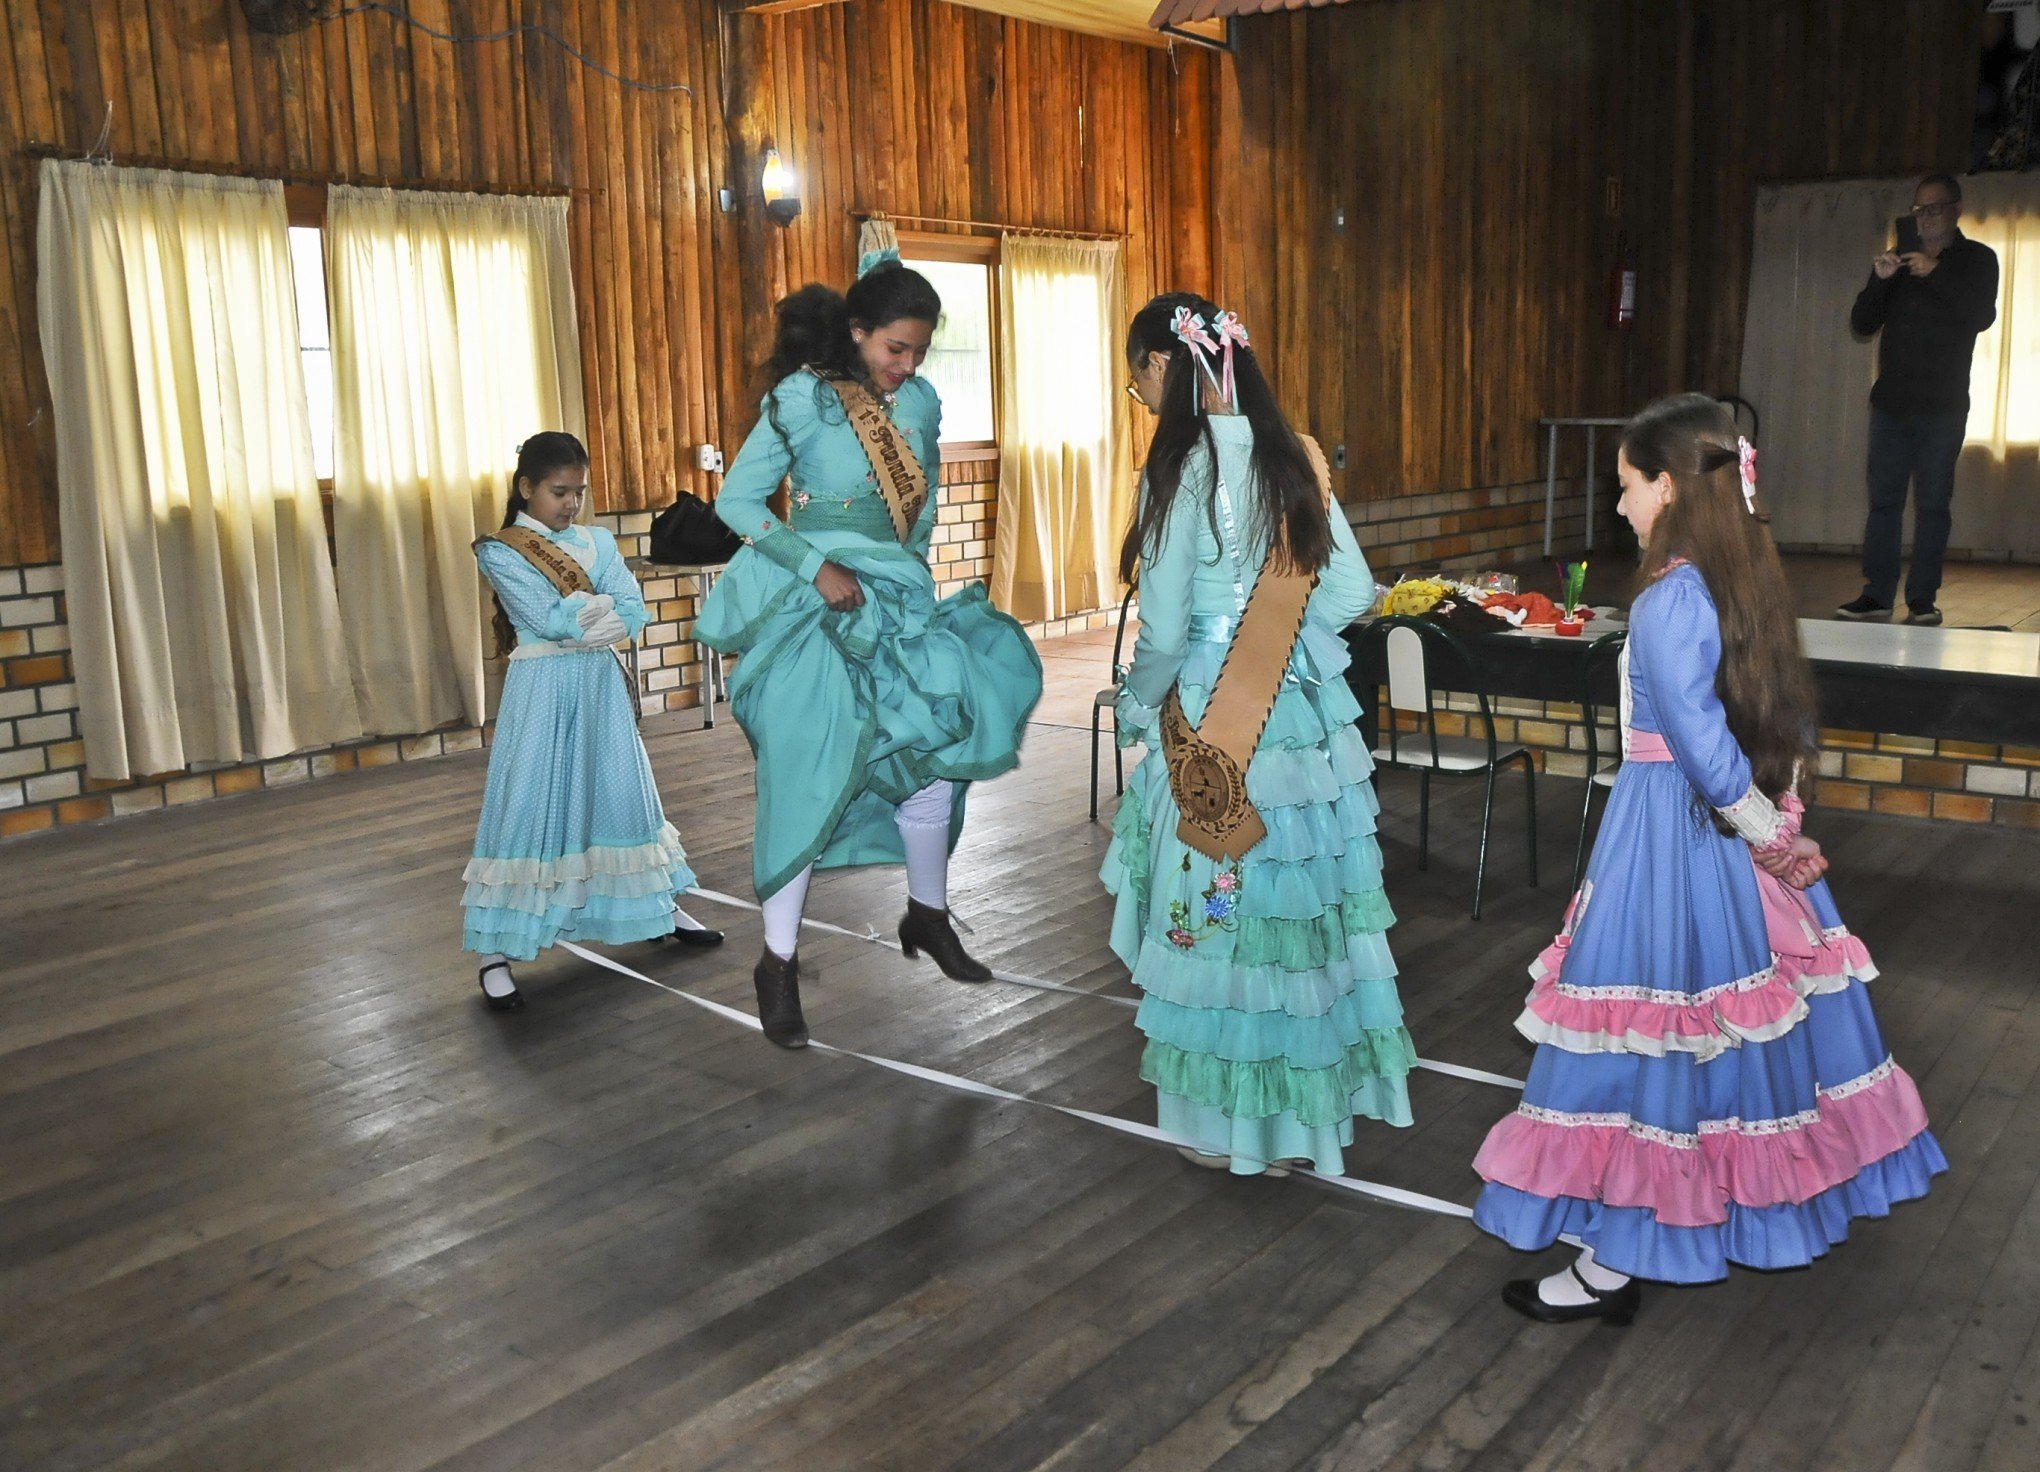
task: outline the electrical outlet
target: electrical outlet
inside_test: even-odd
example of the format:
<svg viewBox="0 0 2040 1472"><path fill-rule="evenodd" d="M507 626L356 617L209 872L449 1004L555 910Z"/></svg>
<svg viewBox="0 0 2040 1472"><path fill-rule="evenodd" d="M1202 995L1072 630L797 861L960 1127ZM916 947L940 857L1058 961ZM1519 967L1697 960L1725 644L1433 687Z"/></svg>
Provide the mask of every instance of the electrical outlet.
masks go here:
<svg viewBox="0 0 2040 1472"><path fill-rule="evenodd" d="M1333 220L1334 230L1343 231L1346 225L1346 214L1343 208L1335 209Z"/></svg>
<svg viewBox="0 0 2040 1472"><path fill-rule="evenodd" d="M696 447L695 458L696 469L720 474L724 468L724 457L717 447L711 444L703 444Z"/></svg>
<svg viewBox="0 0 2040 1472"><path fill-rule="evenodd" d="M1344 443L1334 445L1330 462L1333 469L1343 470L1346 466L1346 448Z"/></svg>

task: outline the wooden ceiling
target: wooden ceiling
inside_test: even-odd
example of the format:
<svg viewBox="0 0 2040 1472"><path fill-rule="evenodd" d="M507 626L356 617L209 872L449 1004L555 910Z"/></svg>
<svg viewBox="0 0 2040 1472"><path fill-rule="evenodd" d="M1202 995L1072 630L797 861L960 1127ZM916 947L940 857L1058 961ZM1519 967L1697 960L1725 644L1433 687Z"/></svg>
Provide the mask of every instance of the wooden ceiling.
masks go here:
<svg viewBox="0 0 2040 1472"><path fill-rule="evenodd" d="M1095 35L1159 46L1167 44L1168 39L1149 25L1159 0L954 0L960 4ZM1223 38L1223 22L1202 22L1183 28L1218 40Z"/></svg>

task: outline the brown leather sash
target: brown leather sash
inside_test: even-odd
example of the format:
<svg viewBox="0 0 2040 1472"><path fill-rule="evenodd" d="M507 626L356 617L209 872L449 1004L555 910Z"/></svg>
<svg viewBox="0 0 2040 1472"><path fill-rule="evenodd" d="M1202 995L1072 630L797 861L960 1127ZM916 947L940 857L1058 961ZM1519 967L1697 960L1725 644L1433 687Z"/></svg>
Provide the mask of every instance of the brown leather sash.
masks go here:
<svg viewBox="0 0 2040 1472"><path fill-rule="evenodd" d="M830 380L872 466L899 541L904 545L927 502L929 491L928 475L914 454L907 436L898 430L874 395L861 385L849 379Z"/></svg>
<svg viewBox="0 0 2040 1472"><path fill-rule="evenodd" d="M496 541L516 552L541 573L563 598L579 592L593 596L597 591L589 571L560 547L530 528L514 524L475 540L473 546L478 549L485 541ZM642 719L633 682L623 656L612 646L610 651L624 680L635 718Z"/></svg>
<svg viewBox="0 0 2040 1472"><path fill-rule="evenodd" d="M1177 830L1178 839L1214 860L1243 858L1266 834L1265 822L1246 796L1246 772L1281 689L1319 573L1275 570L1265 565L1250 596L1199 725L1193 729L1173 688L1160 711L1160 737L1171 788L1181 816ZM1301 436L1325 497L1330 500L1330 470L1314 440Z"/></svg>

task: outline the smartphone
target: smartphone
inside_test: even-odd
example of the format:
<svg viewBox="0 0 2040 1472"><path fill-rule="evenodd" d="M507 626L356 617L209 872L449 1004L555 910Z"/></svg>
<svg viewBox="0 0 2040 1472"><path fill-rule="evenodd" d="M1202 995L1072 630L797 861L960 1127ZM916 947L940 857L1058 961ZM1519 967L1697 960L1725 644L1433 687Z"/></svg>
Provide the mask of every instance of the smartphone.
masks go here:
<svg viewBox="0 0 2040 1472"><path fill-rule="evenodd" d="M1897 217L1895 223L1895 252L1900 255L1919 252L1922 248L1917 219L1909 213Z"/></svg>

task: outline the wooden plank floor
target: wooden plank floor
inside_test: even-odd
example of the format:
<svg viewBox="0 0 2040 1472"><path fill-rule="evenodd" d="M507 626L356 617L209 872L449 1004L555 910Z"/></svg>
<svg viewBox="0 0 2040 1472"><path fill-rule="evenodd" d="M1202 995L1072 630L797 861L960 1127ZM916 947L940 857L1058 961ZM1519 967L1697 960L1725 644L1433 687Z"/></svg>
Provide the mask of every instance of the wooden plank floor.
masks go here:
<svg viewBox="0 0 2040 1472"><path fill-rule="evenodd" d="M374 771L16 843L0 850L0 1459L7 1469L1039 1469L1921 1469L2040 1466L2040 841L2007 833L1819 816L1843 904L1884 965L1880 1012L1955 1164L1930 1198L1868 1225L1816 1269L1651 1293L1633 1329L1536 1327L1500 1305L1499 1283L1558 1262L1515 1255L1458 1221L1371 1203L1302 1181L1239 1180L1185 1166L1172 1152L1030 1106L971 1099L836 1056L784 1053L672 996L557 953L525 969L526 1013L486 1013L458 943L458 883L485 766L480 754ZM1559 917L1578 787L1543 784L1545 886L1525 888L1519 799L1501 803L1486 919L1467 921L1476 792L1441 799L1431 871L1414 869L1414 783L1389 776L1385 837L1409 1021L1425 1055L1520 1074L1526 1052L1510 1029L1533 957ZM1104 994L1127 995L1094 876L1107 833L1083 821L1089 694L1105 672L1109 634L1047 649L1053 687L1019 773L978 790L954 889L988 960ZM814 936L805 947L816 1036L1091 1109L1151 1118L1125 1008L1000 984L965 988L861 940ZM747 893L750 756L733 723L702 734L685 714L647 725L655 769L705 884ZM1492 1087L1421 1073L1411 1131L1362 1126L1348 1169L1365 1177L1470 1202L1472 1153L1511 1097ZM756 920L702 905L733 937L720 954L618 947L618 958L674 985L746 1007ZM812 915L884 928L900 908L896 870L825 876Z"/></svg>

